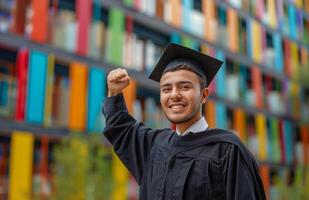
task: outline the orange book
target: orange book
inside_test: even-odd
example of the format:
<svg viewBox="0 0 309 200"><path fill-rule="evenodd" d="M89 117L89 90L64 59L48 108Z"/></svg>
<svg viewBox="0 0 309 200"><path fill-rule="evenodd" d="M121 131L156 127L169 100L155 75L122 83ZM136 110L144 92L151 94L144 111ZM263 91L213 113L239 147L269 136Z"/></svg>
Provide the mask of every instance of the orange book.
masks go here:
<svg viewBox="0 0 309 200"><path fill-rule="evenodd" d="M260 165L259 169L261 178L263 183L264 188L266 197L266 199L270 199L270 192L269 194L270 186L270 177L269 166L265 165L261 164L263 165Z"/></svg>
<svg viewBox="0 0 309 200"><path fill-rule="evenodd" d="M251 70L252 81L252 85L256 98L256 104L257 108L262 109L263 107L262 89L262 76L261 72L259 68L254 66Z"/></svg>
<svg viewBox="0 0 309 200"><path fill-rule="evenodd" d="M233 113L233 128L236 132L240 138L243 142L246 140L246 130L245 113L242 109L238 108L236 108Z"/></svg>
<svg viewBox="0 0 309 200"><path fill-rule="evenodd" d="M83 131L85 129L86 121L86 108L87 86L87 66L84 64L76 62L70 64L70 94L69 123L69 128L73 130L79 131Z"/></svg>
<svg viewBox="0 0 309 200"><path fill-rule="evenodd" d="M181 18L182 14L181 3L179 0L170 0L171 8L172 10L171 19L172 17L171 21L172 25L176 26L177 27L181 27L182 20Z"/></svg>
<svg viewBox="0 0 309 200"><path fill-rule="evenodd" d="M229 49L233 52L237 52L239 48L238 46L239 42L238 31L238 18L237 13L234 9L230 8L227 11L227 27L228 35Z"/></svg>
<svg viewBox="0 0 309 200"><path fill-rule="evenodd" d="M215 5L214 1L206 0L202 0L202 11L204 15L205 20L204 21L205 25L204 23L205 32L204 30L205 36L205 38L209 41L215 41L216 37L216 22L217 20L215 18L216 13L215 10Z"/></svg>
<svg viewBox="0 0 309 200"><path fill-rule="evenodd" d="M159 19L163 19L164 13L164 0L157 0L156 3L156 15Z"/></svg>
<svg viewBox="0 0 309 200"><path fill-rule="evenodd" d="M215 126L216 128L216 106L214 101L209 99L208 99L205 105L204 106L204 115L209 126L210 127L214 128Z"/></svg>
<svg viewBox="0 0 309 200"><path fill-rule="evenodd" d="M48 34L48 11L49 1L47 0L32 0L33 15L32 20L32 27L33 27L30 38L35 41L42 43L43 43L47 42Z"/></svg>

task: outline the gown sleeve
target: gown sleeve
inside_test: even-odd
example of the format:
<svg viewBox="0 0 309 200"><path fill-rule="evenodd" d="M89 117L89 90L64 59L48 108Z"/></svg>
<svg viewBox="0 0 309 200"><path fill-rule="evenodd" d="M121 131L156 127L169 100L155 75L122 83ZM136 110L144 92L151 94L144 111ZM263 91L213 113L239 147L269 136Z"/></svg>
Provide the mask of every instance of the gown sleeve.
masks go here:
<svg viewBox="0 0 309 200"><path fill-rule="evenodd" d="M134 177L138 184L140 184L142 179L145 167L147 163L150 151L154 137L157 131L144 127L141 123L137 123L135 119L128 113L123 96L122 94L115 96L111 97L107 97L104 102L102 111L105 117L106 121L106 125L103 131L104 135L111 143L116 153L120 159L128 169Z"/></svg>
<svg viewBox="0 0 309 200"><path fill-rule="evenodd" d="M264 200L266 199L262 182L258 171L258 167L254 158L248 150L244 149L240 150L238 146L232 145L226 158L225 163L224 169L226 185L226 200Z"/></svg>

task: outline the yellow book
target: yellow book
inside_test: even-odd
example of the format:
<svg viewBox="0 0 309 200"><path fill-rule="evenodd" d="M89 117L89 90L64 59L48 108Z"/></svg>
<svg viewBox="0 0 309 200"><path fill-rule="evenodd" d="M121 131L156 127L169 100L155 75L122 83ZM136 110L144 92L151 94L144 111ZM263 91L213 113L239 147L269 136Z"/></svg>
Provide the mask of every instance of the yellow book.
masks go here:
<svg viewBox="0 0 309 200"><path fill-rule="evenodd" d="M48 127L49 126L51 126L52 110L53 89L54 81L54 74L55 56L53 55L49 55L48 57L47 76L46 83L45 106L45 110L44 115L45 113L44 120L44 125Z"/></svg>
<svg viewBox="0 0 309 200"><path fill-rule="evenodd" d="M276 15L277 17L276 11L275 0L267 0L267 6L268 18L268 22L269 26L273 27L271 28L276 28L277 24L277 22Z"/></svg>
<svg viewBox="0 0 309 200"><path fill-rule="evenodd" d="M266 120L264 115L260 113L255 116L255 119L256 131L258 142L258 158L261 160L266 160L267 158L267 135Z"/></svg>
<svg viewBox="0 0 309 200"><path fill-rule="evenodd" d="M258 21L252 20L251 27L252 30L251 31L253 38L252 36L252 41L249 41L253 43L252 46L252 53L253 53L252 57L254 61L260 63L262 60L262 42L261 28L260 24L257 22Z"/></svg>
<svg viewBox="0 0 309 200"><path fill-rule="evenodd" d="M298 47L296 43L295 42L291 42L290 44L291 50L291 58L292 66L291 64L292 68L292 78L295 80L299 80L300 75L299 72L299 62Z"/></svg>
<svg viewBox="0 0 309 200"><path fill-rule="evenodd" d="M84 64L76 62L72 62L70 66L70 97L69 122L69 128L76 131L82 131L85 129L86 121L86 108L87 86L87 66Z"/></svg>
<svg viewBox="0 0 309 200"><path fill-rule="evenodd" d="M32 191L32 181L33 159L33 152L34 138L31 133L18 131L14 131L12 134L11 145L9 177L9 187L8 200L30 200Z"/></svg>

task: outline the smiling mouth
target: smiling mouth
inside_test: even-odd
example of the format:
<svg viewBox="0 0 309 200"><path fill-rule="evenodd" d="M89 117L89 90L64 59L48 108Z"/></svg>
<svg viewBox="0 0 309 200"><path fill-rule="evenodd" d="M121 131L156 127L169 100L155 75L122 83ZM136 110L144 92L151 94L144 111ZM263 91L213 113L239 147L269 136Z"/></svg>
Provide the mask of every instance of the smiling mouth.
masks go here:
<svg viewBox="0 0 309 200"><path fill-rule="evenodd" d="M170 110L171 109L173 111L174 111L178 112L183 110L186 106L185 104L172 104L168 106Z"/></svg>

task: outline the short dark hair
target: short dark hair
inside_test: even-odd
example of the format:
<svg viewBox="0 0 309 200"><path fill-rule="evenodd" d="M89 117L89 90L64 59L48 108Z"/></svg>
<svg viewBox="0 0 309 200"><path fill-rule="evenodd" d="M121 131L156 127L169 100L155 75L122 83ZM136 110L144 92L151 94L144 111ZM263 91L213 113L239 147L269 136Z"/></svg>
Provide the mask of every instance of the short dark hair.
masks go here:
<svg viewBox="0 0 309 200"><path fill-rule="evenodd" d="M179 70L185 70L190 71L196 74L198 77L200 84L200 88L201 90L207 87L207 81L202 78L194 69L194 68L189 65L183 64L181 64L177 66L172 68L168 68L167 70L164 70L163 74L168 73L166 72L171 72Z"/></svg>

